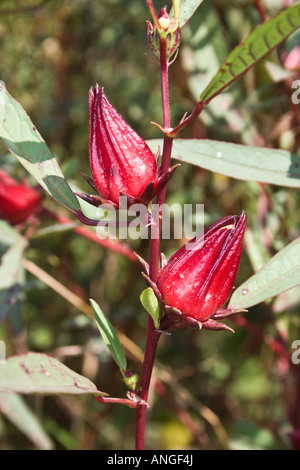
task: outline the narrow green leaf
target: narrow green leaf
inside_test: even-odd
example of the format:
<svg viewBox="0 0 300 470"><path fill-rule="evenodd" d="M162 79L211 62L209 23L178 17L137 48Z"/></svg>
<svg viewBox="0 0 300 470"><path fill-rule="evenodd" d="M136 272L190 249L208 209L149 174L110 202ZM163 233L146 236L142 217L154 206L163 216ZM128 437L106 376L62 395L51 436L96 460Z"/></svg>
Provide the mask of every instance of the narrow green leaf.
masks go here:
<svg viewBox="0 0 300 470"><path fill-rule="evenodd" d="M20 395L4 393L0 393L0 412L10 421L40 450L52 450L54 446L50 438L42 428L41 424L28 405Z"/></svg>
<svg viewBox="0 0 300 470"><path fill-rule="evenodd" d="M179 0L179 27L181 28L186 24L197 9L201 4L204 0ZM170 17L174 17L174 13L173 6L170 12Z"/></svg>
<svg viewBox="0 0 300 470"><path fill-rule="evenodd" d="M56 359L45 354L29 352L23 355L9 357L4 364L1 365L0 382L0 392L30 394L83 394L106 395L105 393L99 391L95 385L88 379L80 375L67 367Z"/></svg>
<svg viewBox="0 0 300 470"><path fill-rule="evenodd" d="M18 274L22 266L22 259L25 247L26 247L27 243L26 239L17 232L9 225L5 222L0 220L0 289L10 288L14 285L18 278Z"/></svg>
<svg viewBox="0 0 300 470"><path fill-rule="evenodd" d="M267 249L265 245L261 243L261 239L257 233L249 228L247 229L244 236L244 240L245 248L251 264L254 272L256 272L269 260L270 256L269 250Z"/></svg>
<svg viewBox="0 0 300 470"><path fill-rule="evenodd" d="M125 355L121 344L117 334L114 328L108 318L104 314L98 304L94 300L90 299L91 306L93 310L98 327L102 337L111 354L121 371L126 371L127 367L127 363Z"/></svg>
<svg viewBox="0 0 300 470"><path fill-rule="evenodd" d="M237 308L247 308L262 302L300 284L300 237L281 250L273 257L256 273L238 288L234 292L230 300L229 306Z"/></svg>
<svg viewBox="0 0 300 470"><path fill-rule="evenodd" d="M182 139L175 139L173 145L173 157L177 160L195 165L217 173L223 174L239 180L263 182L288 187L300 187L300 157L287 151L283 150L254 147L210 140ZM161 140L153 140L147 142L152 150L156 152L158 147L161 144Z"/></svg>
<svg viewBox="0 0 300 470"><path fill-rule="evenodd" d="M161 311L158 301L158 300L152 288L149 287L144 290L143 291L140 296L140 300L143 306L152 318L156 329L159 329L160 325L160 321Z"/></svg>
<svg viewBox="0 0 300 470"><path fill-rule="evenodd" d="M23 267L22 263L23 259L24 251L27 245L27 240L23 237L12 227L4 221L0 221L0 323L5 317L18 302L22 289L22 285L24 280L23 275Z"/></svg>
<svg viewBox="0 0 300 470"><path fill-rule="evenodd" d="M185 44L180 53L182 67L185 73L186 83L194 99L198 101L200 94L210 82L230 52L226 33L221 19L216 12L216 6L214 2L206 1L201 6L200 13L191 18L185 31ZM245 90L240 81L237 86L231 87L213 99L208 106L201 111L200 118L207 128L211 129L219 135L220 140L233 141L238 134L242 144L253 145L258 141L258 133L255 123L249 113L249 109L245 104Z"/></svg>
<svg viewBox="0 0 300 470"><path fill-rule="evenodd" d="M300 27L300 3L285 9L279 14L271 18L259 26L238 46L231 52L219 70L208 85L200 95L199 101L206 104L213 98L244 74L259 61L267 55L284 41L295 31Z"/></svg>
<svg viewBox="0 0 300 470"><path fill-rule="evenodd" d="M3 82L0 81L0 139L8 149L19 161L25 168L38 182L42 187L60 203L72 211L80 211L80 207L77 198L66 181L56 160L43 139L20 104L8 93Z"/></svg>

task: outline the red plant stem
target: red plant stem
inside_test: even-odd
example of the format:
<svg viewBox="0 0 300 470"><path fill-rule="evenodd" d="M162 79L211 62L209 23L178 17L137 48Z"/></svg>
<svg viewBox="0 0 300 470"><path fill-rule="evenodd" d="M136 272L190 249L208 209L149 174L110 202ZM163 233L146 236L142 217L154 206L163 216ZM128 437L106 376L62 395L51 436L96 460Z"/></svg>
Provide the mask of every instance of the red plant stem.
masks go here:
<svg viewBox="0 0 300 470"><path fill-rule="evenodd" d="M266 18L266 13L264 9L264 7L261 0L255 0L255 7L259 14L261 22L265 22Z"/></svg>
<svg viewBox="0 0 300 470"><path fill-rule="evenodd" d="M147 339L145 355L142 372L139 391L138 394L141 400L147 401L149 392L150 383L154 362L155 355L158 342L160 335L154 328L153 322L151 317L149 315L148 320L148 324ZM146 420L147 408L144 404L136 408L136 437L135 446L136 450L145 450L145 436Z"/></svg>
<svg viewBox="0 0 300 470"><path fill-rule="evenodd" d="M189 116L181 120L181 121L176 127L171 130L167 134L170 138L174 138L177 134L178 133L189 124L196 118L197 118L207 103L199 102L198 102L193 111Z"/></svg>
<svg viewBox="0 0 300 470"><path fill-rule="evenodd" d="M115 252L122 255L126 257L132 261L138 262L136 255L130 247L123 243L115 242L110 239L103 239L99 238L95 232L87 227L79 226L72 229L77 233L82 236L106 248L111 251ZM43 212L49 217L55 220L64 225L69 224L73 222L72 220L66 217L59 214L53 212L47 209L43 209Z"/></svg>
<svg viewBox="0 0 300 470"><path fill-rule="evenodd" d="M159 27L159 20L156 13L152 0L146 0L146 2L150 11L151 14L154 22L157 28Z"/></svg>
<svg viewBox="0 0 300 470"><path fill-rule="evenodd" d="M156 331L152 319L149 314L148 319L147 341L146 346L145 355L138 394L143 401L147 403L151 378L158 341L160 337L160 333ZM160 56L161 78L161 89L163 113L163 122L164 128L170 128L170 115L169 94L168 71L168 64L166 46L166 39L161 36L160 43ZM144 450L145 446L145 435L147 408L144 406L139 406L136 411L136 450ZM150 278L156 283L159 271L160 237L150 238L150 245L149 266ZM162 159L160 171L162 174L168 170L170 166L172 143L173 139L164 134L164 141ZM166 194L166 187L159 194L157 198L157 204L162 205L164 202ZM161 219L159 219L159 234L161 229ZM147 1L148 5L153 2Z"/></svg>
<svg viewBox="0 0 300 470"><path fill-rule="evenodd" d="M132 408L136 408L138 405L138 403L130 400L129 399L115 398L110 397L96 396L96 400L100 403L122 404Z"/></svg>

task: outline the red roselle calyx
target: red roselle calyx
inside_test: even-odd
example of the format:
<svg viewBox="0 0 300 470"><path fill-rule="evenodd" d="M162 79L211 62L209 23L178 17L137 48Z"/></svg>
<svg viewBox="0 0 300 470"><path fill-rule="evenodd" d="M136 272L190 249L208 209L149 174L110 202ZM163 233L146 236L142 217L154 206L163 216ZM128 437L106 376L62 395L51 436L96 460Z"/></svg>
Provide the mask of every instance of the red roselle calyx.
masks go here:
<svg viewBox="0 0 300 470"><path fill-rule="evenodd" d="M153 286L165 312L161 321L161 329L172 329L187 326L196 326L207 329L231 329L217 320L238 313L232 309L224 309L223 307L229 296L233 287L241 258L243 238L246 226L246 215L244 211L241 216L227 216L214 223L203 232L185 245L175 253L160 271L156 286Z"/></svg>
<svg viewBox="0 0 300 470"><path fill-rule="evenodd" d="M174 169L170 169L166 174L160 176L157 166L157 160L144 140L135 132L110 103L104 93L103 89L96 85L94 89L90 89L89 96L89 149L92 178L84 177L97 192L99 196L77 194L87 201L97 206L103 203L108 203L117 208L119 204L119 196L126 196L130 204L137 203L148 204L169 179Z"/></svg>
<svg viewBox="0 0 300 470"><path fill-rule="evenodd" d="M30 187L25 183L19 183L4 171L0 169L0 217L7 221L13 225L19 224L25 222L37 209L41 200L41 195L34 189Z"/></svg>

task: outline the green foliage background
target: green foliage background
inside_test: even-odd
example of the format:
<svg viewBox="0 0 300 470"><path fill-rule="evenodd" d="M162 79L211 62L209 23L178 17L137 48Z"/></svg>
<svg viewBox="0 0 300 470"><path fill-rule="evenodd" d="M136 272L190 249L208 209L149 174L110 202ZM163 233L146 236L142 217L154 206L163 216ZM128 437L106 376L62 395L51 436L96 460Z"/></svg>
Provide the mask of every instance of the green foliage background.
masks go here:
<svg viewBox="0 0 300 470"><path fill-rule="evenodd" d="M138 0L50 0L42 2L39 8L25 9L26 2L5 0L0 3L0 76L7 88L22 105L59 161L67 179L88 191L80 172L88 173L88 89L97 82L103 86L110 101L144 139L161 138L160 130L149 121L162 122L159 69L146 43L146 19L150 19L145 2ZM300 427L299 404L299 370L278 357L270 347L271 340L276 339L290 352L292 341L299 338L300 287L289 294L249 309L246 327L230 322L237 333L179 330L161 339L158 350L156 373L166 388L167 393L156 393L150 397L151 409L149 416L147 447L154 449L221 449L225 448L258 449L289 449L293 446L287 434L291 429ZM239 181L183 164L169 184L167 203L205 203L205 225L228 214L247 212L249 232L236 285L241 284L266 260L299 235L299 190ZM147 319L139 300L140 293L145 287L138 265L89 241L70 230L31 238L26 253L27 257L83 299L94 298L116 327L144 350ZM20 309L0 326L0 334L7 346L7 356L25 350L52 353L74 370L90 378L102 390L113 396L125 396L126 389L118 369L101 341L95 323L35 277L26 274L26 297ZM267 61L279 65L281 56L294 45L292 39L261 63L221 97L218 103L212 102L203 116L183 132L179 137L210 138L252 145L286 149L298 154L299 142L299 106L291 107L291 79L298 76L281 79L268 72ZM182 45L177 59L170 69L171 79L170 87L172 122L176 125L184 113L191 110L209 75L215 58L221 63L229 52L260 22L253 2L216 0L202 5L182 32ZM99 404L91 397L42 397L27 396L26 401L51 439L55 449L130 449L134 447L134 412L126 407ZM29 435L25 436L5 415L0 415L0 449L30 449L36 447ZM18 163L1 147L1 165L17 178L28 177ZM129 241L130 246L144 257L148 256L147 240ZM43 201L44 208L70 216L48 196ZM180 244L176 241L163 241L162 248L168 257ZM268 13L273 14L283 6L279 2L264 2ZM139 372L141 365L128 354L129 367ZM53 223L44 214L36 231ZM197 40L204 32L207 28L207 40ZM156 1L156 7L163 7L165 2Z"/></svg>

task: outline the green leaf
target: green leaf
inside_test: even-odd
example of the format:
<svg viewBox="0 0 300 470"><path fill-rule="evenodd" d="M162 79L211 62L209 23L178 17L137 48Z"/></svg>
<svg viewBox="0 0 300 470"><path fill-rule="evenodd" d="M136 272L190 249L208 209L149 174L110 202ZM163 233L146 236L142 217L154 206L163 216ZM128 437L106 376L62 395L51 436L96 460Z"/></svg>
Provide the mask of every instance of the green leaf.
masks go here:
<svg viewBox="0 0 300 470"><path fill-rule="evenodd" d="M193 97L197 102L202 91L210 82L221 65L229 54L228 39L221 19L217 13L214 2L206 1L201 6L201 22L198 15L194 15L190 20L188 26L184 32L185 37L184 46L180 53L182 67L185 73L186 83ZM206 128L212 129L213 134L217 133L221 140L234 141L238 135L242 144L253 145L258 141L258 133L255 122L251 118L248 107L245 103L245 90L240 81L235 86L231 87L213 99L208 106L201 111L200 120L204 123Z"/></svg>
<svg viewBox="0 0 300 470"><path fill-rule="evenodd" d="M126 371L127 367L127 363L125 355L121 344L118 336L114 328L108 318L104 314L98 304L94 300L90 299L91 306L93 310L99 330L103 339L111 354L121 371Z"/></svg>
<svg viewBox="0 0 300 470"><path fill-rule="evenodd" d="M149 287L144 290L143 291L140 296L140 300L143 306L152 318L156 329L159 329L160 325L161 310L160 307L158 300L152 288Z"/></svg>
<svg viewBox="0 0 300 470"><path fill-rule="evenodd" d="M256 147L251 147L238 144L208 140L184 139L175 139L173 145L173 150L172 157L177 160L195 165L208 170L241 180L262 182L272 184L289 187L300 187L300 157L287 151L281 150ZM156 152L158 147L162 142L159 140L152 140L147 142L152 150Z"/></svg>
<svg viewBox="0 0 300 470"><path fill-rule="evenodd" d="M264 265L261 269L235 290L228 305L237 309L243 308L247 308L262 302L300 284L300 237L281 250Z"/></svg>
<svg viewBox="0 0 300 470"><path fill-rule="evenodd" d="M22 263L23 259L24 251L27 245L26 239L19 234L16 230L4 221L0 221L0 323L17 303L18 303L22 289L22 285L24 280L23 275L23 267Z"/></svg>
<svg viewBox="0 0 300 470"><path fill-rule="evenodd" d="M269 251L263 243L262 245L259 235L254 231L247 227L244 237L245 248L254 272L256 272L269 260L270 256Z"/></svg>
<svg viewBox="0 0 300 470"><path fill-rule="evenodd" d="M182 28L188 21L203 1L204 0L179 0L179 27ZM170 12L170 17L174 17L174 11L173 6Z"/></svg>
<svg viewBox="0 0 300 470"><path fill-rule="evenodd" d="M80 375L67 367L56 359L45 354L29 352L23 355L9 357L4 364L0 365L0 391L3 392L29 394L83 394L106 395L105 393L99 391L95 385L88 379Z"/></svg>
<svg viewBox="0 0 300 470"><path fill-rule="evenodd" d="M38 182L42 187L60 203L72 211L80 211L80 206L76 197L65 179L57 161L50 151L48 147L43 139L20 104L8 93L3 82L0 82L0 139L8 149L19 161L25 168Z"/></svg>
<svg viewBox="0 0 300 470"><path fill-rule="evenodd" d="M259 61L267 55L284 41L295 31L300 27L300 5L299 3L284 10L279 14L271 18L259 26L238 46L231 52L219 70L208 85L200 95L199 101L206 104L213 98L244 74Z"/></svg>
<svg viewBox="0 0 300 470"><path fill-rule="evenodd" d="M0 411L12 423L25 435L31 440L38 449L43 450L52 450L54 446L52 441L42 428L41 424L28 405L20 395L4 393L0 393Z"/></svg>
<svg viewBox="0 0 300 470"><path fill-rule="evenodd" d="M277 314L285 311L294 309L300 305L300 285L299 285L295 287L278 295L275 300L272 304L272 311Z"/></svg>

